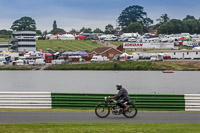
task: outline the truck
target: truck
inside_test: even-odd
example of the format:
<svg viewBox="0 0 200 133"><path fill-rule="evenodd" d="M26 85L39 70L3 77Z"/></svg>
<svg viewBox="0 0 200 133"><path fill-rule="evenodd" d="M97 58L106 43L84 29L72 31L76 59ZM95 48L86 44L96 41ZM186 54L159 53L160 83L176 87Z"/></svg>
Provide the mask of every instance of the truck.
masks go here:
<svg viewBox="0 0 200 133"><path fill-rule="evenodd" d="M91 60L91 62L108 62L110 60L106 57L98 56L93 56Z"/></svg>
<svg viewBox="0 0 200 133"><path fill-rule="evenodd" d="M44 53L43 56L45 62L47 63L51 63L53 59L53 55L50 53Z"/></svg>

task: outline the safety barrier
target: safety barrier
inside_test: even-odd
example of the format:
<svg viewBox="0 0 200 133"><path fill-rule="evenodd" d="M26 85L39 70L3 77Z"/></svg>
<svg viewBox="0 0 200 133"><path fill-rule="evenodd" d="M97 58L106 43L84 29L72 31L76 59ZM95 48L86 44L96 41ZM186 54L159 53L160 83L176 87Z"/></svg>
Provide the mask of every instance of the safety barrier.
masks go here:
<svg viewBox="0 0 200 133"><path fill-rule="evenodd" d="M185 94L185 111L200 111L200 94Z"/></svg>
<svg viewBox="0 0 200 133"><path fill-rule="evenodd" d="M89 108L94 109L94 108L97 104L105 102L104 101L104 97L107 96L114 96L114 94L88 94L78 93L80 94L74 93L61 93L41 92L0 92L0 108L18 108L22 109L24 108L35 109L33 108L42 109L48 109L52 108L56 109L75 108L80 108L84 109L85 108ZM135 102L135 104L139 110L143 110L164 111L200 111L200 94L194 94L176 95L172 95L152 94L130 94L130 99Z"/></svg>
<svg viewBox="0 0 200 133"><path fill-rule="evenodd" d="M44 109L51 108L51 92L0 92L0 108L21 108L19 109L27 108L32 109L36 108L39 109Z"/></svg>
<svg viewBox="0 0 200 133"><path fill-rule="evenodd" d="M152 110L176 111L180 111L185 110L185 104L184 95L170 95L150 94L131 94L130 96L131 100L135 101L135 105L141 110ZM52 93L52 108L93 108L99 103L105 102L104 101L104 97L107 96L113 96L113 94L79 94L59 93Z"/></svg>

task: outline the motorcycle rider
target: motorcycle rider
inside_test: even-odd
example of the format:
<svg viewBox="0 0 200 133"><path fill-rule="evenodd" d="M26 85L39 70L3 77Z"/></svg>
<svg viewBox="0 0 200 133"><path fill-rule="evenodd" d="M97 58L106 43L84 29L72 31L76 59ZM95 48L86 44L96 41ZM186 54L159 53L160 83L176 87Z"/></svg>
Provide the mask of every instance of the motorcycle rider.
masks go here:
<svg viewBox="0 0 200 133"><path fill-rule="evenodd" d="M117 84L116 86L117 90L119 90L118 94L112 98L117 101L120 99L120 101L118 103L119 106L124 108L124 112L128 111L129 110L129 106L126 104L130 101L127 90L124 88L123 88L121 84Z"/></svg>

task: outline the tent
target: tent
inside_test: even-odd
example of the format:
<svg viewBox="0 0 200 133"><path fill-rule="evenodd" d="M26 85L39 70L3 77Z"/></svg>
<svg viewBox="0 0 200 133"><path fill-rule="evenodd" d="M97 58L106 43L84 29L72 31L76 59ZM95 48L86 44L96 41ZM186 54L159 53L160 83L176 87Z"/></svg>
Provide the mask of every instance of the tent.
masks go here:
<svg viewBox="0 0 200 133"><path fill-rule="evenodd" d="M62 53L62 56L70 56L74 55L75 52L73 51L70 51Z"/></svg>
<svg viewBox="0 0 200 133"><path fill-rule="evenodd" d="M60 38L58 39L65 40L75 40L75 36L74 36L71 34L65 34L57 36Z"/></svg>
<svg viewBox="0 0 200 133"><path fill-rule="evenodd" d="M86 36L82 35L80 35L76 37L76 40L85 40L86 38Z"/></svg>

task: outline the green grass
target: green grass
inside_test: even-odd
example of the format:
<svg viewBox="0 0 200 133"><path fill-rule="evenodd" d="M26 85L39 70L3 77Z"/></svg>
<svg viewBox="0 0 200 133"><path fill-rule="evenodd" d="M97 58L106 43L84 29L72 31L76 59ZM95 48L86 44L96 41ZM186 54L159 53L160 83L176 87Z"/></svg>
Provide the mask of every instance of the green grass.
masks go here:
<svg viewBox="0 0 200 133"><path fill-rule="evenodd" d="M101 63L97 63L81 64L74 64L60 65L50 66L44 70L160 70L160 68L155 65L151 62L144 61L146 62L113 62Z"/></svg>
<svg viewBox="0 0 200 133"><path fill-rule="evenodd" d="M180 51L182 49L192 50L192 47L183 46L179 46Z"/></svg>
<svg viewBox="0 0 200 133"><path fill-rule="evenodd" d="M0 66L0 70L32 70L37 68L34 66Z"/></svg>
<svg viewBox="0 0 200 133"><path fill-rule="evenodd" d="M110 43L117 46L119 46L124 42L116 41L107 41Z"/></svg>
<svg viewBox="0 0 200 133"><path fill-rule="evenodd" d="M4 38L0 38L0 42L7 42L9 41Z"/></svg>
<svg viewBox="0 0 200 133"><path fill-rule="evenodd" d="M200 129L200 124L146 124L140 123L142 124L136 123L137 124L131 123L42 123L40 124L1 124L0 127L0 132L5 133L189 133L199 133Z"/></svg>
<svg viewBox="0 0 200 133"><path fill-rule="evenodd" d="M200 69L196 66L191 65L193 64L187 64L187 65L179 63L180 62L167 62L169 61L163 62L156 62L144 61L141 61L137 62L116 62L98 63L80 64L74 64L60 65L50 66L45 69L46 70L154 70L173 70L182 71L198 70Z"/></svg>
<svg viewBox="0 0 200 133"><path fill-rule="evenodd" d="M192 70L199 70L199 68L195 66L191 63L187 64L188 65L184 64L181 64L177 62L156 62L155 64L161 67L162 69L167 70L174 70L181 71L185 71L189 70L187 71Z"/></svg>
<svg viewBox="0 0 200 133"><path fill-rule="evenodd" d="M43 49L41 50L46 51L48 48L54 51L57 50L62 51L60 50L64 50L63 49L67 51L71 50L76 51L81 51L86 50L90 51L94 49L99 47L103 47L104 46L95 43L91 43L93 42L89 40L72 40L74 41L68 40L38 40L37 43L37 50Z"/></svg>

